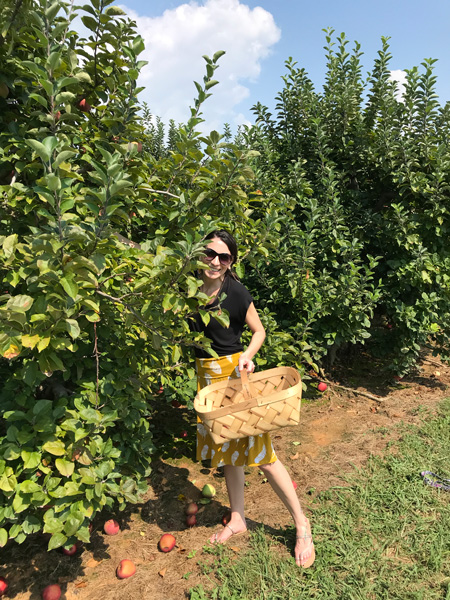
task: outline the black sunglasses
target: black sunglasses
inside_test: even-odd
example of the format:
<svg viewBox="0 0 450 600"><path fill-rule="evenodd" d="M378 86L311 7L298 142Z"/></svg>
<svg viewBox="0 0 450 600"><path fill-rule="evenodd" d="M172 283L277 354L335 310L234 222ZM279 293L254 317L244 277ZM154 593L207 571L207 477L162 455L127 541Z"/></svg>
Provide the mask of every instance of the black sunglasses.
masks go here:
<svg viewBox="0 0 450 600"><path fill-rule="evenodd" d="M219 262L224 266L228 266L232 261L232 257L230 254L226 253L218 253L212 249L207 247L204 251L204 256L205 260L209 262L213 260L217 257L219 257Z"/></svg>

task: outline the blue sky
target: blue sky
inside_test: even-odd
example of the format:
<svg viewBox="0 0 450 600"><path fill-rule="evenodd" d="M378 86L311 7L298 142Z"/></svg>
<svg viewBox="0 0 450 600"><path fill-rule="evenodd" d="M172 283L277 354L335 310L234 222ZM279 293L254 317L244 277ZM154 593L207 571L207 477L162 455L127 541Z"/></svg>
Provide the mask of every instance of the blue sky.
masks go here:
<svg viewBox="0 0 450 600"><path fill-rule="evenodd" d="M356 39L361 45L364 74L371 68L381 46L381 36L390 36L390 49L393 57L389 66L395 73L418 65L426 58L436 58L437 91L442 103L450 99L450 0L318 0L308 3L297 0L200 0L193 2L150 0L125 0L121 5L136 21L146 43L145 59L150 63L142 73L141 84L147 86L140 99L147 101L152 111L166 122L171 118L178 122L186 120L195 92L193 80L201 81L204 73L202 54L212 55L217 49L227 51L216 74L221 84L212 89L214 93L203 109L207 127L221 130L224 122L229 122L233 127L252 120L251 106L259 101L273 109L275 96L282 88L281 76L285 73L284 61L291 56L306 70L319 91L325 76L325 28L332 27L336 34L345 33L351 50Z"/></svg>

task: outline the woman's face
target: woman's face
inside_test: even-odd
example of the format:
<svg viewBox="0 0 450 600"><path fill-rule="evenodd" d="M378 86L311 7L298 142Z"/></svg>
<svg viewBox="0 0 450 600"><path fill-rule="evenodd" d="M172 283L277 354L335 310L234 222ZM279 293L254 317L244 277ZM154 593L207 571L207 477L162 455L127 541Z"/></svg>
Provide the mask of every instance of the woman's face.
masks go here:
<svg viewBox="0 0 450 600"><path fill-rule="evenodd" d="M231 266L231 262L225 265L220 262L219 256L215 256L212 260L205 260L204 262L209 265L209 268L203 271L204 277L209 280L222 280L227 270ZM231 256L231 253L226 243L219 238L212 238L206 248L213 250L218 254L226 254Z"/></svg>

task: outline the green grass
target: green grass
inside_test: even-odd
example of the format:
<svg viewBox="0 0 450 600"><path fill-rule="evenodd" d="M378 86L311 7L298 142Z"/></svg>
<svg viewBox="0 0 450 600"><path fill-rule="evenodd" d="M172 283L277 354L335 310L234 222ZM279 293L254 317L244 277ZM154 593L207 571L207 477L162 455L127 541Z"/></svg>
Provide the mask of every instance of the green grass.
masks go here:
<svg viewBox="0 0 450 600"><path fill-rule="evenodd" d="M317 558L313 569L301 571L279 541L266 534L262 528L251 534L249 550L237 556L227 547L215 547L201 566L206 583L190 590L190 600L295 600L305 599L346 600L450 600L450 493L424 485L420 475L421 470L430 470L450 478L450 398L442 403L438 416L424 420L419 427L401 425L401 439L390 447L383 457L372 457L365 468L347 475L342 485L321 494L314 504L312 520ZM294 531L289 529L284 533L291 551L294 541Z"/></svg>

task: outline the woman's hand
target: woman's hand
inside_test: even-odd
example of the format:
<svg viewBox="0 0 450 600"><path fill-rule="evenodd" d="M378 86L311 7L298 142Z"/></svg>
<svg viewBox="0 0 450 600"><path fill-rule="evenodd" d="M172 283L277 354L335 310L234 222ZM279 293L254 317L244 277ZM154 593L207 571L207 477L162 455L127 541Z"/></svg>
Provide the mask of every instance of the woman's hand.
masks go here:
<svg viewBox="0 0 450 600"><path fill-rule="evenodd" d="M239 371L246 369L248 373L252 373L255 369L255 365L252 360L244 355L243 353L239 359L238 367L239 365Z"/></svg>

